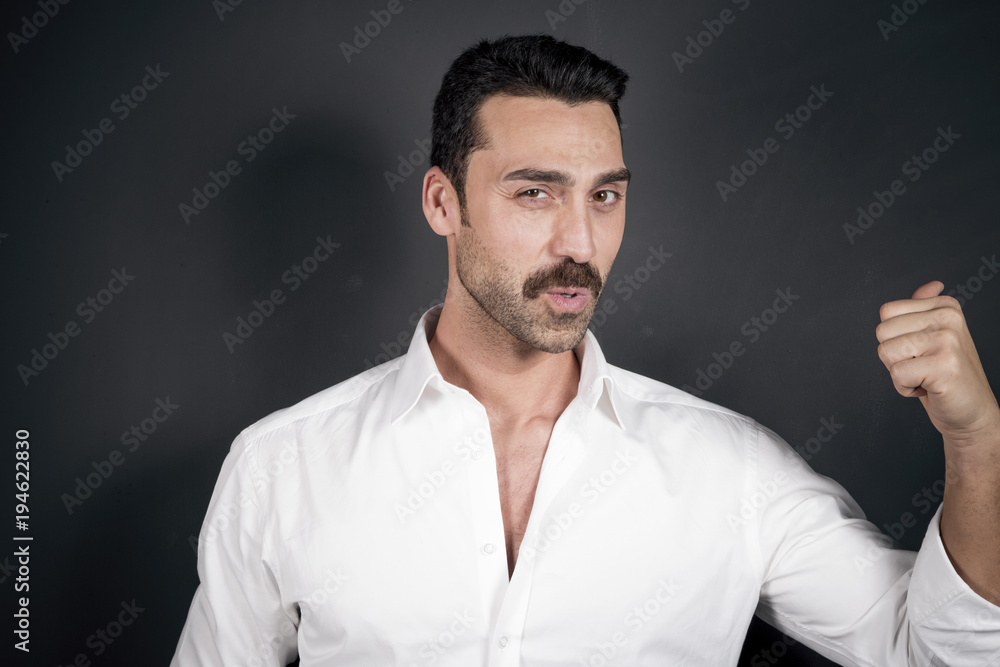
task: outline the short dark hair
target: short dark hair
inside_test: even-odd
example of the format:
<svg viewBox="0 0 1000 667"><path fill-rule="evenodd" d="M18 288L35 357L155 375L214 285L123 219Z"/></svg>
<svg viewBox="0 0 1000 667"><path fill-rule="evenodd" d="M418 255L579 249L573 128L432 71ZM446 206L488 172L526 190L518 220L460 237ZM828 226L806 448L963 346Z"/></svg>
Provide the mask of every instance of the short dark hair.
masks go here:
<svg viewBox="0 0 1000 667"><path fill-rule="evenodd" d="M571 45L544 34L520 36L505 35L492 41L484 39L457 57L444 76L433 105L431 165L440 167L455 187L465 224L466 197L465 183L470 156L475 151L486 147L488 142L478 115L479 109L488 97L499 94L523 97L553 98L573 105L595 101L608 103L621 130L619 101L625 93L629 76L625 71L582 47Z"/></svg>

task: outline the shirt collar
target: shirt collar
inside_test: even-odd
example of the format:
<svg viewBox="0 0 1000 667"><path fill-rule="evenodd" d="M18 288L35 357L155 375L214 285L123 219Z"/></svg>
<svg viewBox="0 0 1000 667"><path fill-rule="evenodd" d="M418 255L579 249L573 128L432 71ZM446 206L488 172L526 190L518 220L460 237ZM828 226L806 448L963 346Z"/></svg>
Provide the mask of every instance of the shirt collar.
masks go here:
<svg viewBox="0 0 1000 667"><path fill-rule="evenodd" d="M443 306L439 304L425 312L417 324L408 350L402 360L393 390L391 420L395 422L411 410L421 397L429 382L433 380L443 386L454 387L445 382L437 366L429 347L428 339L436 328ZM589 411L595 409L603 396L607 395L607 407L611 416L624 431L625 426L621 416L621 399L617 392L610 366L607 362L593 332L588 329L584 338L573 351L580 362L580 378L577 395Z"/></svg>

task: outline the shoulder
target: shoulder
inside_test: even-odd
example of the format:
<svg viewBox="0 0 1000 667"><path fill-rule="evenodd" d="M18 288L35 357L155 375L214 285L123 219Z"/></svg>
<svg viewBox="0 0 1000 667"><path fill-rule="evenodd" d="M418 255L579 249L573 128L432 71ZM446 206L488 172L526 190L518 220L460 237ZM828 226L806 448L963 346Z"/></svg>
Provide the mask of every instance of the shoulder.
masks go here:
<svg viewBox="0 0 1000 667"><path fill-rule="evenodd" d="M301 442L302 436L323 430L331 424L357 418L366 412L363 406L386 396L392 390L394 379L406 355L397 358L367 370L308 397L288 407L275 411L247 427L240 433L234 446L241 443L248 447L266 441L294 439Z"/></svg>
<svg viewBox="0 0 1000 667"><path fill-rule="evenodd" d="M663 418L670 418L699 423L715 423L721 427L739 430L758 427L757 423L751 418L730 409L695 396L674 386L609 364L610 372L614 383L624 400L637 407L642 407Z"/></svg>
<svg viewBox="0 0 1000 667"><path fill-rule="evenodd" d="M616 406L623 410L627 426L647 442L663 442L667 437L679 439L688 446L699 444L718 452L727 450L733 455L755 459L766 452L786 459L791 449L781 436L751 417L696 396L672 385L608 364L616 394Z"/></svg>
<svg viewBox="0 0 1000 667"><path fill-rule="evenodd" d="M814 483L815 475L806 462L774 431L746 415L695 396L665 383L612 366L611 373L625 418L626 429L637 442L646 443L650 454L674 465L682 464L683 468L703 480L712 479L741 488L744 483L754 484L760 480L788 481L794 477L805 485Z"/></svg>

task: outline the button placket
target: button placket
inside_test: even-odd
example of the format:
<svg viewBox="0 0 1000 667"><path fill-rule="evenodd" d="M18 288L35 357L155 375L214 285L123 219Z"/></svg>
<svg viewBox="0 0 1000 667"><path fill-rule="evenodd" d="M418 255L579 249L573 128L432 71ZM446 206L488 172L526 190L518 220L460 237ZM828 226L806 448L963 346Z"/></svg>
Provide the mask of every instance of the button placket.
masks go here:
<svg viewBox="0 0 1000 667"><path fill-rule="evenodd" d="M488 632L492 635L501 611L503 600L509 582L506 561L496 555L506 553L498 545L503 544L504 534L494 450L487 416L483 407L469 395L470 401L464 411L466 430L470 435L467 444L463 440L464 464L469 494L470 512L473 522L473 536L479 574L482 607L487 623Z"/></svg>

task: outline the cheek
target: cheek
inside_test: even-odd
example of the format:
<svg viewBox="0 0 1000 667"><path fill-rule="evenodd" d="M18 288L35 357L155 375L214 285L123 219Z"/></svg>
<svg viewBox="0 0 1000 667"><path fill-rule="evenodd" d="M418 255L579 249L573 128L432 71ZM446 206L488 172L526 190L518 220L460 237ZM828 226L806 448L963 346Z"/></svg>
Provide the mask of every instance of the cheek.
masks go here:
<svg viewBox="0 0 1000 667"><path fill-rule="evenodd" d="M475 225L475 232L465 229L465 235L459 245L458 253L461 257L461 262L468 273L484 276L489 276L489 280L505 282L517 281L519 268L515 262L517 249L512 247L502 239L498 239L492 234L479 232L483 225Z"/></svg>
<svg viewBox="0 0 1000 667"><path fill-rule="evenodd" d="M529 263L545 246L550 230L550 223L541 211L533 211L515 206L505 201L500 201L485 209L481 215L474 219L481 240L497 257L518 258ZM517 265L517 261L509 261L512 266Z"/></svg>
<svg viewBox="0 0 1000 667"><path fill-rule="evenodd" d="M604 266L610 265L614 260L620 248L623 239L624 231L624 214L622 214L621 219L613 221L607 221L611 224L603 224L599 226L599 231L595 233L595 244L597 248L597 255Z"/></svg>

